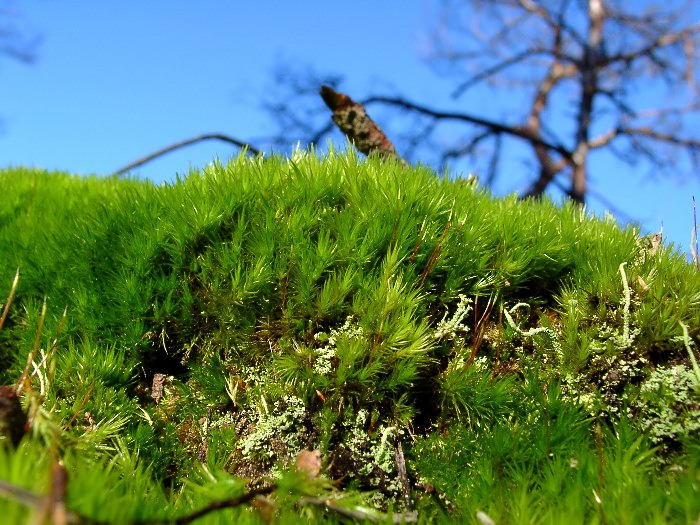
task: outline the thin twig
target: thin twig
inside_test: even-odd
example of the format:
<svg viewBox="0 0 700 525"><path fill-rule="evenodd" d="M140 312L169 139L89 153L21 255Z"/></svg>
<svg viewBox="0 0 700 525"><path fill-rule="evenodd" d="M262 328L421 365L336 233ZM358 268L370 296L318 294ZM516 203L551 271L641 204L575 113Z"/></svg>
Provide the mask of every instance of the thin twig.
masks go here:
<svg viewBox="0 0 700 525"><path fill-rule="evenodd" d="M31 387L29 379L29 371L34 360L39 350L41 334L46 315L47 307L46 296L44 300L36 333L33 349L28 356L26 364L22 374L15 385L16 393L20 394L25 387Z"/></svg>
<svg viewBox="0 0 700 525"><path fill-rule="evenodd" d="M356 508L352 509L338 505L330 499L314 498L307 497L300 500L300 504L305 505L311 505L321 507L338 514L361 522L380 523L387 523L388 521L395 524L408 523L416 523L418 518L415 512L411 512L400 514L393 514L390 518L387 514Z"/></svg>
<svg viewBox="0 0 700 525"><path fill-rule="evenodd" d="M19 267L17 270L5 306L1 317L0 318L0 331L3 326L9 311L10 306L14 297L18 283L19 277Z"/></svg>
<svg viewBox="0 0 700 525"><path fill-rule="evenodd" d="M181 525L189 523L209 513L223 509L237 507L254 499L255 497L269 494L278 488L275 484L274 484L247 492L240 496L230 499L212 502L211 504L195 512L176 519L174 523Z"/></svg>
<svg viewBox="0 0 700 525"><path fill-rule="evenodd" d="M602 499L603 493L604 475L603 471L604 467L603 444L602 435L602 430L600 422L596 422L595 431L598 456L598 491L595 495L603 525L607 525L607 523L603 507Z"/></svg>
<svg viewBox="0 0 700 525"><path fill-rule="evenodd" d="M94 387L96 383L93 382L88 389L88 390L82 399L77 410L76 410L71 418L64 428L64 431L68 430L68 429L78 416L84 407L90 394L91 394Z"/></svg>
<svg viewBox="0 0 700 525"><path fill-rule="evenodd" d="M209 140L218 140L236 145L238 147L256 155L260 153L260 150L242 141L224 134L213 133L211 134L205 134L181 141L156 151L129 164L115 171L112 176L120 176L165 154L170 152L190 145L199 142Z"/></svg>
<svg viewBox="0 0 700 525"><path fill-rule="evenodd" d="M48 498L35 493L13 484L4 480L0 479L0 494L6 498L19 504L37 511L41 510ZM73 511L65 509L65 523L89 523L95 525L101 524L101 522L83 516Z"/></svg>
<svg viewBox="0 0 700 525"><path fill-rule="evenodd" d="M409 511L413 511L411 496L411 491L408 479L404 455L401 441L397 438L396 444L395 457L399 478L401 484L405 507Z"/></svg>

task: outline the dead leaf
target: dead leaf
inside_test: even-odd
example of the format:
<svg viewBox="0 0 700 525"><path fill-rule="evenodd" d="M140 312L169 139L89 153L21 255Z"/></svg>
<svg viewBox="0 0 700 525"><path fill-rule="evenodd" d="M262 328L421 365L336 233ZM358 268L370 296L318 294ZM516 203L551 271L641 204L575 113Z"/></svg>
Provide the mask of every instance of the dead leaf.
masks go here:
<svg viewBox="0 0 700 525"><path fill-rule="evenodd" d="M319 474L321 470L321 455L319 450L309 450L305 449L300 451L297 455L296 460L296 470L299 472L305 472L310 479L316 478Z"/></svg>

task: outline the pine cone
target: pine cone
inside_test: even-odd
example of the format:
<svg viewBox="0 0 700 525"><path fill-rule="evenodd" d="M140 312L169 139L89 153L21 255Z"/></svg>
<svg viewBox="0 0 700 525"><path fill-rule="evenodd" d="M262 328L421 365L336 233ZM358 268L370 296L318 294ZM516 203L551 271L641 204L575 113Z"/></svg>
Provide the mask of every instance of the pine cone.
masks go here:
<svg viewBox="0 0 700 525"><path fill-rule="evenodd" d="M2 386L0 389L0 447L5 443L10 442L16 447L25 433L27 418L22 408L19 398L13 386Z"/></svg>

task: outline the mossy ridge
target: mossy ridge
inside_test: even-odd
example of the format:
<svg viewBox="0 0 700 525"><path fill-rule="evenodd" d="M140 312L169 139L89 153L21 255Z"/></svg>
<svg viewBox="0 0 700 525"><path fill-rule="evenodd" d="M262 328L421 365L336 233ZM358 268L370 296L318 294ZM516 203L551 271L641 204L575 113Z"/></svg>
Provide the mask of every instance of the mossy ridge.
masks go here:
<svg viewBox="0 0 700 525"><path fill-rule="evenodd" d="M675 395L669 387L654 408L642 403L671 366L689 368L678 320L688 325L691 346L700 336L700 276L667 246L654 253L642 246L633 227L621 231L613 221L592 219L570 204L494 199L474 186L436 177L429 170L331 152L325 159L299 152L292 159L240 157L225 166L215 163L163 187L135 180L85 179L21 170L0 173L9 190L7 201L0 205L0 245L22 271L22 280L11 321L0 334L6 362L5 378L15 380L34 338L39 298L47 294L51 305L68 303L71 313L44 402L57 426L68 424L76 410L88 412L95 428L77 418L63 439L68 450L83 441L113 449L117 439L152 466L147 477L178 486L205 461L212 472L232 472L248 478L274 474L302 448L321 448L329 477L340 480L345 494L377 489L375 505L398 504L401 489L390 457L397 438L405 444L416 485L439 489L417 499L426 517L440 509L472 516L474 484L458 482L454 489L443 486L450 469L427 444L439 437L456 450L473 448L470 439L482 444L464 459L474 468L496 471L505 491L528 468L527 484L537 495L558 475L584 502L581 517L599 512L590 495L599 473L570 466L597 462L590 413L617 427L621 416L633 418L635 432L653 430L654 442L639 447L661 445L660 466L683 464L682 472L667 478L682 494L695 490L683 481L697 476L692 421L698 405L697 386L688 381ZM514 515L516 503L533 513L544 495L517 502L496 490L479 505L498 516ZM169 378L158 405L149 396L154 373ZM603 452L614 463L617 434L611 434ZM670 498L664 516L676 515L683 506ZM641 488L649 473L645 463L637 469ZM2 267L0 282L10 283L12 267ZM499 454L522 447L523 452L504 461ZM57 326L58 315L48 320L45 334ZM503 441L505 428L518 430L511 440ZM282 427L281 437L264 430ZM560 460L559 472L547 465ZM60 194L80 194L61 201ZM698 510L685 506L687 517Z"/></svg>

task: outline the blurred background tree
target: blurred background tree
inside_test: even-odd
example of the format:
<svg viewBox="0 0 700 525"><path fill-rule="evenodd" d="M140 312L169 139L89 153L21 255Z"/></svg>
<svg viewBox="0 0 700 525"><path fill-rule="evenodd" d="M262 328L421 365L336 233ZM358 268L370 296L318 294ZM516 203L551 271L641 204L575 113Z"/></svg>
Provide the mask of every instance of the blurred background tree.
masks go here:
<svg viewBox="0 0 700 525"><path fill-rule="evenodd" d="M399 154L410 161L419 160L442 169L447 162L469 160L468 165L478 167L481 181L489 186L502 172L502 161L508 156L521 155L531 173L531 183L523 195L538 196L554 185L579 203L594 191L588 184L591 156L605 151L629 165L647 167L656 175L684 173L688 177L698 164L700 149L700 106L697 53L700 42L700 22L686 19L691 2L635 2L596 0L444 0L442 14L431 33L430 64L437 74L454 77L453 108L441 108L402 96L398 89L388 93L347 93L365 107L396 145ZM341 74L321 74L313 70L282 67L276 72L274 89L265 105L279 126L271 142L282 149L301 139L302 144L317 144L336 130L318 93L321 85L342 86ZM488 93L489 103L480 103L473 93L483 87L478 93ZM604 203L612 198L597 194ZM490 108L501 108L488 114Z"/></svg>
<svg viewBox="0 0 700 525"><path fill-rule="evenodd" d="M36 51L41 40L39 35L31 31L23 20L20 11L11 0L0 1L0 57L7 58L28 64L34 62L36 58ZM0 119L0 130L3 122Z"/></svg>

